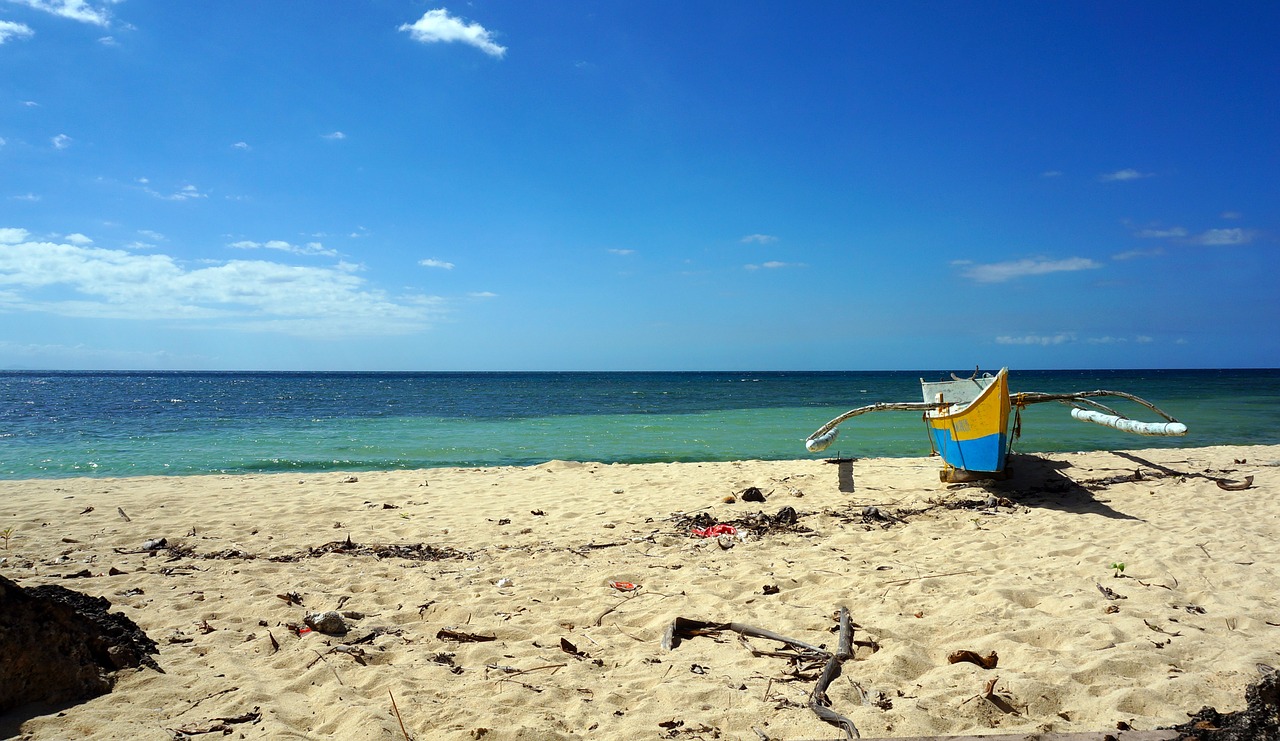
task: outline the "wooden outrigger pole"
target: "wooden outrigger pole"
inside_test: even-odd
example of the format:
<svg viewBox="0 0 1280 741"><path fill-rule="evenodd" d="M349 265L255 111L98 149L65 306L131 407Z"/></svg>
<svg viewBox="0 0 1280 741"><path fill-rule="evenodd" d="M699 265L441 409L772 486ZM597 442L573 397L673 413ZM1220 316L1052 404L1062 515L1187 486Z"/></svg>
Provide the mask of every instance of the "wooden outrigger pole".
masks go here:
<svg viewBox="0 0 1280 741"><path fill-rule="evenodd" d="M968 480L970 474L999 476L1004 473L1006 456L1012 440L1020 434L1020 426L1016 425L1011 439L1008 428L1009 413L1037 403L1059 402L1070 406L1072 418L1136 434L1155 436L1179 436L1187 434L1186 426L1148 401L1126 392L1103 390L1063 393L1024 392L1009 394L1006 368L996 374L961 378L953 374L951 380L922 383L924 402L882 402L853 409L829 421L805 440L806 450L817 453L834 443L840 424L862 414L884 411L918 411L923 413L933 452L941 456L945 465L943 481ZM1148 408L1164 418L1166 422L1145 422L1134 420L1094 400L1100 397L1122 398Z"/></svg>

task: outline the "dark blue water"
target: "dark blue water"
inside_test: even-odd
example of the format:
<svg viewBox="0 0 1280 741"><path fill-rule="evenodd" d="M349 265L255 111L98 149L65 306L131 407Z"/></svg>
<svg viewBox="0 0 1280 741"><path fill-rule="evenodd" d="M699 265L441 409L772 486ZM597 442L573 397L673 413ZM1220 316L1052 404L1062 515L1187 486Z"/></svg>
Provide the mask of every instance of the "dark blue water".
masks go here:
<svg viewBox="0 0 1280 741"><path fill-rule="evenodd" d="M896 372L484 373L318 373L0 372L0 478L338 470L532 464L552 459L630 462L807 458L802 439L822 424L847 409L879 401L919 401L919 379L936 380L948 375L940 371ZM1014 448L1022 452L1280 443L1280 370L1127 370L1119 371L1012 371L1011 390L1056 392L1114 388L1147 398L1189 426L1189 436L1177 439L1139 437L1071 420L1065 407L1057 404L1034 405L1023 413L1023 438ZM929 452L919 413L884 413L860 417L844 425L840 441L823 455L918 456ZM1118 402L1113 406L1142 419L1156 419L1147 411Z"/></svg>

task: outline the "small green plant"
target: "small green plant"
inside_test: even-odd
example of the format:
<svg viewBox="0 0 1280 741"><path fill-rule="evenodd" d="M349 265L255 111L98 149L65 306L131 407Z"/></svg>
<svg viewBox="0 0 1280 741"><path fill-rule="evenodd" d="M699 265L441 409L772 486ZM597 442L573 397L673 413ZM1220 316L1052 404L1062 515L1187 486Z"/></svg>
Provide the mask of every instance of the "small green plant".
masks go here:
<svg viewBox="0 0 1280 741"><path fill-rule="evenodd" d="M7 552L10 548L10 541L14 534L12 527L8 527L0 531L0 538L3 538L5 543L5 549Z"/></svg>
<svg viewBox="0 0 1280 741"><path fill-rule="evenodd" d="M1126 565L1122 562L1114 562L1109 565L1109 568L1114 570L1113 578L1120 578L1123 574Z"/></svg>

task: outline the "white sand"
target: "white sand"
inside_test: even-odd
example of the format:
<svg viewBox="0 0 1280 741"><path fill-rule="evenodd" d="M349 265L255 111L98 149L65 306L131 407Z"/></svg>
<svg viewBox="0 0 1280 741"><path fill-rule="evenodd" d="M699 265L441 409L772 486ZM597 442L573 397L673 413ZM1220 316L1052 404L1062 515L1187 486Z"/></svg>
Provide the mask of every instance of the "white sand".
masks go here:
<svg viewBox="0 0 1280 741"><path fill-rule="evenodd" d="M232 724L235 738L403 739L392 696L409 735L416 739L694 738L807 739L839 736L806 707L814 678L796 680L786 659L754 655L734 633L688 639L671 652L660 648L660 636L675 617L744 623L833 648L836 610L847 605L863 644L828 692L834 709L850 717L865 737L1115 729L1120 720L1142 730L1179 722L1203 705L1238 710L1259 662L1280 666L1280 498L1276 497L1280 445L1021 457L1014 480L990 487L940 485L935 459L858 460L850 469L815 461L616 465L553 462L536 467L327 474L6 481L0 528L13 528L8 550L0 551L0 572L24 586L57 584L107 598L158 642L163 672L123 671L113 693L47 715L9 714L9 729L24 738L164 739L260 708L260 721ZM731 549L678 528L672 514L706 511L723 521L794 506L805 531L735 539ZM357 544L425 544L464 551L466 558L424 561L336 553L274 562L348 536ZM345 638L289 631L309 611L335 609L363 612ZM196 553L170 561L171 552L123 553L161 536ZM958 649L999 653L997 669L946 661ZM365 665L332 647L381 627L389 631L360 646ZM944 507L990 494L1013 501L992 511ZM457 642L436 637L443 628L497 637L491 642ZM769 496L765 504L721 501L753 485ZM869 504L907 520L890 526L860 516ZM1255 476L1251 490L1223 491L1213 478L1239 479ZM1012 712L979 695L996 678L995 693ZM1089 485L1142 470L1143 480ZM231 548L256 557L201 558ZM619 592L610 580L638 583L636 592ZM754 648L774 651L782 645L752 637ZM301 594L303 607L276 597L289 592ZM1124 562L1123 578L1113 578L1112 562ZM1106 600L1097 584L1126 597ZM88 568L90 578L62 578Z"/></svg>

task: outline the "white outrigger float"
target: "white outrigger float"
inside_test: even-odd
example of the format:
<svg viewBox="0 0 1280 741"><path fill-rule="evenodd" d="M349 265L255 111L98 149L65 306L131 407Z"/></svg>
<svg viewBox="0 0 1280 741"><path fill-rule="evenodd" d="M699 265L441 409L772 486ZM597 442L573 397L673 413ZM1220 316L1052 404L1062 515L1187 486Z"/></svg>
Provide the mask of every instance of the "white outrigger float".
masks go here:
<svg viewBox="0 0 1280 741"><path fill-rule="evenodd" d="M933 452L942 457L945 465L939 477L948 482L1005 476L1007 455L1012 441L1020 435L1020 409L1032 404L1058 402L1071 406L1072 418L1140 435L1157 436L1181 436L1187 433L1187 427L1146 400L1125 392L1102 390L1067 393L1021 392L1011 395L1008 388L1008 371L1006 367L997 373L961 378L952 373L952 380L928 383L921 378L923 401L878 403L851 410L825 424L806 439L805 446L811 452L820 452L830 446L838 434L839 425L855 416L878 411L922 411ZM1167 422L1144 422L1132 419L1094 400L1101 397L1123 398L1147 408L1164 418ZM1015 418L1012 436L1008 427L1011 410Z"/></svg>

